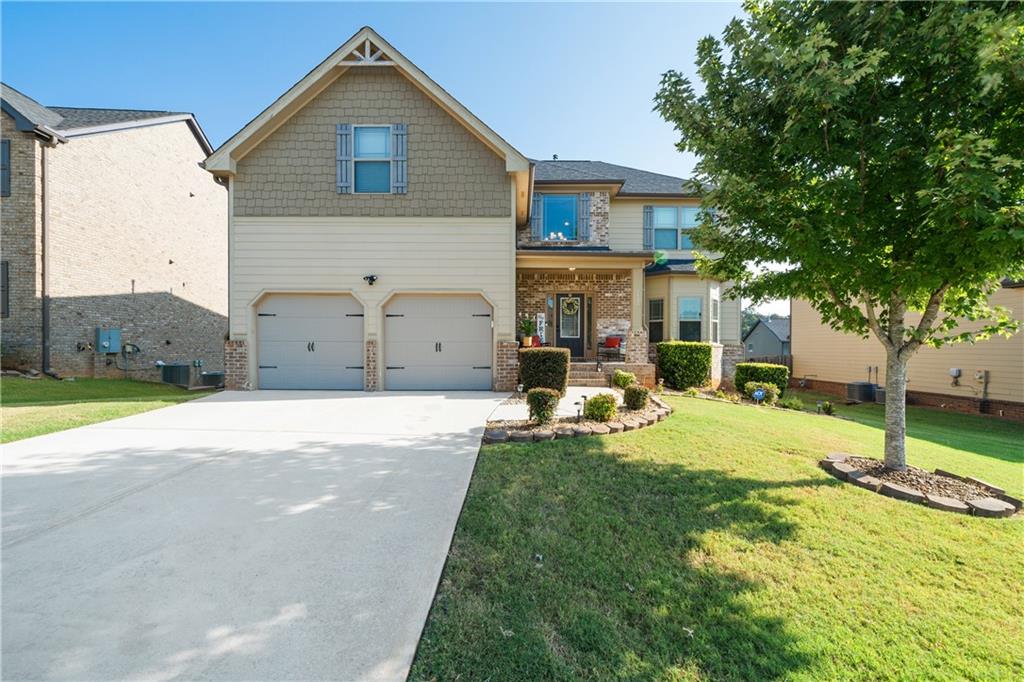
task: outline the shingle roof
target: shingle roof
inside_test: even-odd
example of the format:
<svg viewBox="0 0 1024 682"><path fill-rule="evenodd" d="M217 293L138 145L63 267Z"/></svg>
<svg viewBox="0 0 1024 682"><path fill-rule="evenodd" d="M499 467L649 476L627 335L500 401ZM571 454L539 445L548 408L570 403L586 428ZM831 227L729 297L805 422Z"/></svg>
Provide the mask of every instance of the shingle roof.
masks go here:
<svg viewBox="0 0 1024 682"><path fill-rule="evenodd" d="M535 168L535 181L540 183L573 182L585 183L604 182L622 184L619 195L649 195L696 196L695 187L686 179L598 161L580 160L534 160Z"/></svg>
<svg viewBox="0 0 1024 682"><path fill-rule="evenodd" d="M692 259L670 259L645 267L646 274L660 274L664 273L693 274L697 272L695 264L696 261Z"/></svg>
<svg viewBox="0 0 1024 682"><path fill-rule="evenodd" d="M0 91L5 108L10 107L34 126L44 126L62 133L78 129L120 124L171 116L191 116L186 112L177 112L158 110L116 109L44 106L7 84L0 84Z"/></svg>
<svg viewBox="0 0 1024 682"><path fill-rule="evenodd" d="M15 112L23 117L34 126L43 126L54 128L61 122L62 116L58 113L44 106L5 83L0 83L0 92L5 110L9 107L13 108Z"/></svg>
<svg viewBox="0 0 1024 682"><path fill-rule="evenodd" d="M51 111L55 112L61 116L60 129L64 130L109 125L172 116L188 115L188 112L177 112L157 110L109 109L69 107L48 107Z"/></svg>
<svg viewBox="0 0 1024 682"><path fill-rule="evenodd" d="M774 318L770 319L760 318L758 322L744 335L742 340L746 340L758 325L763 325L777 337L782 342L786 342L790 341L790 318Z"/></svg>

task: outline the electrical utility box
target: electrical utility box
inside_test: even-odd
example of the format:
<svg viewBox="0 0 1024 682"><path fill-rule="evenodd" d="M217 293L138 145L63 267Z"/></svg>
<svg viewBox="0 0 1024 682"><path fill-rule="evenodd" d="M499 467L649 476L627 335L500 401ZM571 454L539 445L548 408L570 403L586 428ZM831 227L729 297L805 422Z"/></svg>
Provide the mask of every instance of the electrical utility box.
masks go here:
<svg viewBox="0 0 1024 682"><path fill-rule="evenodd" d="M121 328L110 328L96 327L96 334L95 351L100 354L121 353Z"/></svg>

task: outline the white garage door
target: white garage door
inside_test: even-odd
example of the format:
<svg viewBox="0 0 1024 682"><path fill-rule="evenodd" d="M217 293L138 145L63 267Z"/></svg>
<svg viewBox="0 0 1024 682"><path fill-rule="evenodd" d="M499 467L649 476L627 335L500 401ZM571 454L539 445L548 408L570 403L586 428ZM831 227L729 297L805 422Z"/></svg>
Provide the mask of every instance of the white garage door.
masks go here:
<svg viewBox="0 0 1024 682"><path fill-rule="evenodd" d="M429 296L408 295L395 297L385 308L384 333L384 388L392 390L491 390L492 329L492 308L483 298L472 295L445 295Z"/></svg>
<svg viewBox="0 0 1024 682"><path fill-rule="evenodd" d="M363 389L363 307L350 295L297 295L275 294L264 299L257 311L258 357L258 379L260 389Z"/></svg>

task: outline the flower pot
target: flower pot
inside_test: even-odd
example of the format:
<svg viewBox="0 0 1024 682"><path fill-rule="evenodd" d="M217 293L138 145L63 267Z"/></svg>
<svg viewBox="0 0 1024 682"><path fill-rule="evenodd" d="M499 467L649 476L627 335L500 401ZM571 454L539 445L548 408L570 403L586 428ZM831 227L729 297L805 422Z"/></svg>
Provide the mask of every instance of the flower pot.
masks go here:
<svg viewBox="0 0 1024 682"><path fill-rule="evenodd" d="M533 337L529 336L524 336L521 341L523 347L531 347L533 344Z"/></svg>
<svg viewBox="0 0 1024 682"><path fill-rule="evenodd" d="M536 335L531 337L532 339L532 345L535 347L539 347L542 345L542 341L540 336Z"/></svg>

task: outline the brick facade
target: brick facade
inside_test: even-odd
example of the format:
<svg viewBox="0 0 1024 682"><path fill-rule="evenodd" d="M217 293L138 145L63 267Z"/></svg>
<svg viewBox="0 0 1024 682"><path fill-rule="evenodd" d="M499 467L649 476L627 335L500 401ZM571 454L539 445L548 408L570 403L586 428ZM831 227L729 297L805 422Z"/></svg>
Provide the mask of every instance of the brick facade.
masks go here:
<svg viewBox="0 0 1024 682"><path fill-rule="evenodd" d="M514 391L518 383L518 343L514 341L499 341L496 345L496 363L493 376L495 391Z"/></svg>
<svg viewBox="0 0 1024 682"><path fill-rule="evenodd" d="M528 314L532 317L542 312L547 315L550 333L551 315L548 311L548 296L553 298L556 293L582 293L592 302L591 327L586 333L593 338L589 348L585 350L587 357L596 357L596 344L609 335L630 336L632 297L632 280L629 271L614 272L570 271L566 270L550 271L520 270L516 278L516 315ZM636 354L632 361L643 362L643 358ZM639 348L639 341L632 346ZM627 353L631 344L627 343Z"/></svg>
<svg viewBox="0 0 1024 682"><path fill-rule="evenodd" d="M10 315L0 320L3 367L24 369L41 367L41 234L39 221L41 206L40 177L42 147L32 134L15 131L13 119L5 112L0 115L0 136L10 141L11 181L11 196L0 197L0 248L3 260L8 263L9 301Z"/></svg>
<svg viewBox="0 0 1024 682"><path fill-rule="evenodd" d="M1018 422L1024 422L1024 403L1001 400L983 400L979 398L947 395L907 390L907 404L948 410L960 413L986 415ZM846 394L846 383L803 378L804 388L844 398ZM790 386L795 388L800 387L801 379L791 378Z"/></svg>
<svg viewBox="0 0 1024 682"><path fill-rule="evenodd" d="M48 197L46 209L47 271L50 317L50 368L60 375L160 379L156 361L191 364L201 360L204 369L219 370L224 366L223 346L227 330L226 223L227 195L198 165L206 155L185 121L74 138L45 150ZM9 262L9 279L12 291L11 316L3 320L3 364L41 369L41 214L39 210L41 151L39 144L24 134L12 132L12 196L3 198L3 259ZM96 326L122 329L122 343L137 346L140 352L129 354L100 354L94 347Z"/></svg>
<svg viewBox="0 0 1024 682"><path fill-rule="evenodd" d="M590 222L591 240L566 242L568 244L587 246L609 246L610 205L610 194L606 191L590 192ZM550 245L550 242L532 240L531 226L529 224L517 228L517 243L521 246L535 246ZM539 187L537 191L543 193L543 189Z"/></svg>
<svg viewBox="0 0 1024 682"><path fill-rule="evenodd" d="M378 345L376 339L371 338L366 340L365 345L364 390L369 391L375 391L379 390L378 355Z"/></svg>
<svg viewBox="0 0 1024 682"><path fill-rule="evenodd" d="M225 372L225 389L230 390L248 390L252 388L249 383L248 352L246 340L227 340L224 344Z"/></svg>
<svg viewBox="0 0 1024 682"><path fill-rule="evenodd" d="M510 185L503 160L393 67L351 68L239 161L234 190L236 216L321 216L414 217L431 216L504 217L512 212ZM408 127L408 192L404 194L336 194L336 124L378 124L405 123Z"/></svg>

